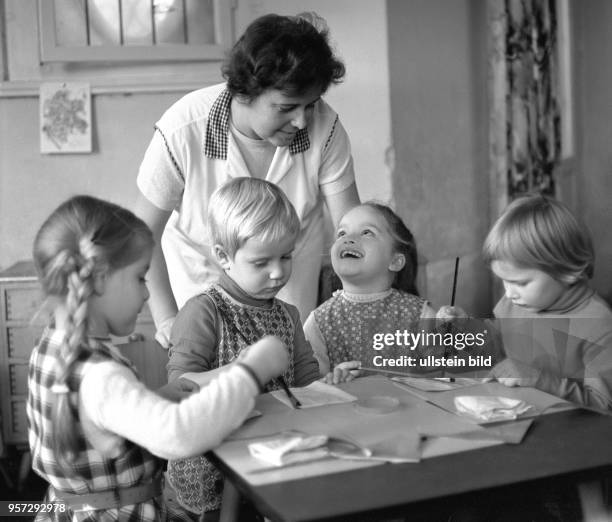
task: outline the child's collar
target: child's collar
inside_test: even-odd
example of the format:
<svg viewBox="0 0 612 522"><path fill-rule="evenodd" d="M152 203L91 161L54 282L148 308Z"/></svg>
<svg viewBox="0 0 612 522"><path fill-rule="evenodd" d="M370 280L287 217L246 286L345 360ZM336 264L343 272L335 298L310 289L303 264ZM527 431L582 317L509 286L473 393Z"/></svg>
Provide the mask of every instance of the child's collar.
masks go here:
<svg viewBox="0 0 612 522"><path fill-rule="evenodd" d="M569 287L567 291L562 294L559 298L552 306L542 312L549 313L567 313L581 304L593 295L594 291L585 281L580 281Z"/></svg>
<svg viewBox="0 0 612 522"><path fill-rule="evenodd" d="M355 302L371 302L383 299L389 296L393 291L393 287L384 291L366 294L362 294L352 293L342 289L342 294L347 300Z"/></svg>

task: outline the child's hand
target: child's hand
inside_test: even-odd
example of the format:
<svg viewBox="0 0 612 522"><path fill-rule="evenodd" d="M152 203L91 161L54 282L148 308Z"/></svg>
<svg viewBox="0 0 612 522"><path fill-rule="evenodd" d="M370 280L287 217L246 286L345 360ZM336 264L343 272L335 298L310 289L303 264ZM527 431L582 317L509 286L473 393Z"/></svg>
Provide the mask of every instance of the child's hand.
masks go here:
<svg viewBox="0 0 612 522"><path fill-rule="evenodd" d="M361 375L362 372L360 371L361 363L360 361L348 361L337 364L332 373L331 371L321 380L328 384L339 384L344 382L348 382Z"/></svg>
<svg viewBox="0 0 612 522"><path fill-rule="evenodd" d="M240 353L239 361L249 366L255 373L259 379L260 384L263 386L272 379L282 374L289 367L289 360L288 351L280 339L274 336L266 336Z"/></svg>
<svg viewBox="0 0 612 522"><path fill-rule="evenodd" d="M518 360L509 358L502 361L492 368L489 374L488 379L492 378L509 387L521 386L528 387L534 387L536 384L540 375L540 371Z"/></svg>
<svg viewBox="0 0 612 522"><path fill-rule="evenodd" d="M467 319L468 315L462 308L453 306L441 306L436 315L436 319L440 319L446 322L449 322L458 319Z"/></svg>

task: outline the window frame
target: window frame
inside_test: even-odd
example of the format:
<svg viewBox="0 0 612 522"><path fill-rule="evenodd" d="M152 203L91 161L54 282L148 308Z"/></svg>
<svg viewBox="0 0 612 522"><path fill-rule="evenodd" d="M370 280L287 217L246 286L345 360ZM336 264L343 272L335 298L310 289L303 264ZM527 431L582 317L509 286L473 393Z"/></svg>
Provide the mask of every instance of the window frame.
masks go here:
<svg viewBox="0 0 612 522"><path fill-rule="evenodd" d="M219 34L225 44L219 46L223 50L216 54L217 58L198 55L197 61L192 58L186 60L168 59L157 61L139 59L135 61L120 60L60 62L50 62L42 63L40 45L41 39L39 1L53 4L53 0L0 0L0 98L38 96L40 84L44 82L90 82L92 95L167 92L186 92L223 81L220 69L223 54L233 45L237 5L235 0L213 0L219 3L226 3L227 11L219 19L225 26ZM198 45L192 47L209 47Z"/></svg>
<svg viewBox="0 0 612 522"><path fill-rule="evenodd" d="M61 62L65 63L80 62L123 62L198 61L219 60L223 59L224 51L232 44L231 23L231 2L220 0L212 0L215 17L214 21L216 40L216 44L148 45L131 45L61 46L57 43L56 32L56 14L53 0L38 0L40 49L40 63Z"/></svg>

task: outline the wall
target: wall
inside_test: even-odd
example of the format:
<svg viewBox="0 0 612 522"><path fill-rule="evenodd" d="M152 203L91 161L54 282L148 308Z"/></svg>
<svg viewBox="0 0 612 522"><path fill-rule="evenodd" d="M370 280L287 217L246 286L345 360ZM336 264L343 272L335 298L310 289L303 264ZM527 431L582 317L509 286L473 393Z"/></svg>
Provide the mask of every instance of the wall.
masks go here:
<svg viewBox="0 0 612 522"><path fill-rule="evenodd" d="M94 123L94 153L82 155L40 155L39 150L38 123L38 100L33 97L0 99L0 254L0 269L29 256L34 235L41 222L61 201L75 193L90 193L130 207L136 196L135 176L156 119L182 93L162 93L158 94L94 95L92 103ZM313 9L326 18L339 53L347 65L348 74L345 83L331 88L326 98L338 112L352 140L358 186L363 197L390 198L390 173L385 165L385 154L390 134L386 37L386 5L384 1L352 0L306 0L295 2L275 0L240 0L236 14L236 25L238 34L255 17L268 12L292 14Z"/></svg>
<svg viewBox="0 0 612 522"><path fill-rule="evenodd" d="M417 238L420 253L427 261L426 295L437 306L449 304L455 256L461 256L456 304L475 314L487 314L490 310L489 272L480 261L480 248L489 224L487 153L486 58L486 19L485 4L476 0L389 0L388 5L390 92L395 161L392 183L397 207Z"/></svg>
<svg viewBox="0 0 612 522"><path fill-rule="evenodd" d="M30 251L35 232L47 215L62 201L73 194L88 193L128 206L136 199L135 175L143 153L152 134L154 122L164 109L179 96L175 94L110 95L92 97L94 153L90 154L44 155L39 154L38 115L38 100L34 98L0 98L0 142L2 149L0 162L0 267L5 268L16 261L30 257Z"/></svg>
<svg viewBox="0 0 612 522"><path fill-rule="evenodd" d="M592 233L596 254L595 276L592 285L612 304L612 242L609 237L612 226L612 127L610 123L612 119L612 69L607 66L612 49L612 3L607 0L589 0L589 2L571 2L573 26L575 95L576 103L576 181L579 213Z"/></svg>

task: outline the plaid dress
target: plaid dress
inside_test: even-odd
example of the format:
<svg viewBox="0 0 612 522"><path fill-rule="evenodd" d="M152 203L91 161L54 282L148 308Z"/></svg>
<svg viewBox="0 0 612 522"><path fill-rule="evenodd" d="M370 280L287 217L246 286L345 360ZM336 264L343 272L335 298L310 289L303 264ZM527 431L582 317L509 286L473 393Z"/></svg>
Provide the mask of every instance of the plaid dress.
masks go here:
<svg viewBox="0 0 612 522"><path fill-rule="evenodd" d="M121 454L116 458L107 458L91 446L84 434L80 424L76 425L79 453L67 470L59 465L52 450L52 436L51 413L55 394L51 392L51 386L55 383L58 370L57 364L63 332L48 328L43 334L41 341L31 354L29 367L27 411L29 431L29 441L32 457L32 469L50 484L44 501L48 502L61 497L62 492L70 494L87 494L146 484L161 474L163 461L153 456L145 449L126 440ZM77 521L139 521L176 520L174 516L167 513L163 500L160 496L141 503L113 509L85 511L71 511L40 514L36 520ZM78 390L86 371L94 371L93 366L98 362L110 360L129 367L136 373L130 362L100 342L94 351L82 354L67 382L71 395L72 403L76 408Z"/></svg>
<svg viewBox="0 0 612 522"><path fill-rule="evenodd" d="M217 313L217 317L221 324L217 324L219 340L214 368L223 366L233 361L240 352L266 335L274 335L280 338L289 351L290 364L283 377L289 386L294 385L294 338L295 326L291 317L285 306L275 298L271 308L263 308L246 305L235 301L219 285L213 285L205 292L213 300ZM220 508L223 485L223 476L203 455L193 458L170 460L168 464L168 478L176 493L177 499L183 506L195 513L210 511ZM276 387L269 384L266 388L265 392L274 391Z"/></svg>

